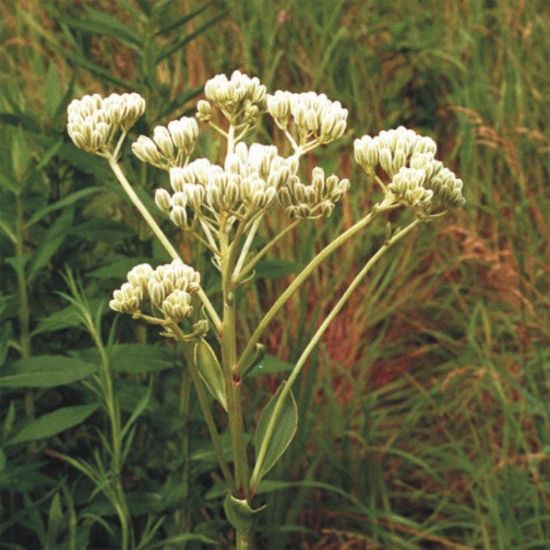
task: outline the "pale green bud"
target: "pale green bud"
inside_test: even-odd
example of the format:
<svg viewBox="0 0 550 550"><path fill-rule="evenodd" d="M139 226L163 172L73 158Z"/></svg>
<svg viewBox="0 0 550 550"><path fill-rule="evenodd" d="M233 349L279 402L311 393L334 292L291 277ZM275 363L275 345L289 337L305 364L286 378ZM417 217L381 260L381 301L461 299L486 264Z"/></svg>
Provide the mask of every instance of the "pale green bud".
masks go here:
<svg viewBox="0 0 550 550"><path fill-rule="evenodd" d="M166 213L170 212L171 202L171 197L169 193L164 189L160 188L155 191L155 202L158 208L162 211Z"/></svg>
<svg viewBox="0 0 550 550"><path fill-rule="evenodd" d="M208 101L204 100L199 100L197 104L197 111L196 116L199 121L207 123L211 120L212 116L212 112L211 105Z"/></svg>
<svg viewBox="0 0 550 550"><path fill-rule="evenodd" d="M154 128L153 135L153 140L164 157L170 160L174 157L174 145L171 138L170 133L166 127L162 126L158 126Z"/></svg>

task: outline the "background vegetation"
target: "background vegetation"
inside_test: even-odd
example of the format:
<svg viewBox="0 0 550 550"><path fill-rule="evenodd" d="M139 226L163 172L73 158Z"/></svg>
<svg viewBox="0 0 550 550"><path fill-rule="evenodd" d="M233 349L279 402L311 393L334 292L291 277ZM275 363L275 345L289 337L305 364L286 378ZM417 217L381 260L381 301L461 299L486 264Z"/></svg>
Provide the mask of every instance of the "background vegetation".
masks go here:
<svg viewBox="0 0 550 550"><path fill-rule="evenodd" d="M237 68L258 76L270 89L321 90L350 109L350 132L325 154L324 166L352 179L353 190L331 223L313 223L289 238L260 269L239 326L245 335L299 266L372 203L372 190L352 164L352 139L403 124L437 139L441 157L465 181L467 209L417 233L377 271L331 328L300 382L300 433L262 491L269 510L261 525L262 548L427 548L542 549L550 547L550 496L549 201L548 74L550 14L545 0L456 1L452 0L221 1L208 3L157 0L3 1L0 5L0 361L1 369L0 548L117 548L119 524L108 494L110 475L109 410L98 373L113 369L115 400L128 427L121 483L128 499L136 548L228 547L219 478L195 402L182 399L182 367L174 350L151 331L119 319L106 309L106 301L135 262L165 260L102 162L74 148L64 130L67 102L86 93L134 90L146 96L149 110L135 131L146 133L156 124L189 112L207 77ZM249 422L310 336L318 319L360 266L384 231L382 224L334 257L289 306L269 333L265 375L249 382ZM145 199L160 182L161 173L139 166L126 151L125 166ZM177 237L182 251L206 277L208 291L218 296L213 269L185 238ZM86 464L98 473L93 482L84 470ZM206 137L200 152L214 154ZM270 140L270 127L259 132Z"/></svg>

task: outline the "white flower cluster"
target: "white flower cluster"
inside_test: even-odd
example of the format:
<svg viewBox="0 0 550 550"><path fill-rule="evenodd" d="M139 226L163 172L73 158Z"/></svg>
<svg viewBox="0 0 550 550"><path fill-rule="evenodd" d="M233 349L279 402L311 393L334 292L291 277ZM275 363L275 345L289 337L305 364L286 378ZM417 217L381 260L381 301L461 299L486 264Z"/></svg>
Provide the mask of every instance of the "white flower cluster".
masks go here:
<svg viewBox="0 0 550 550"><path fill-rule="evenodd" d="M388 189L400 201L409 206L417 208L427 214L438 209L455 208L463 205L465 201L462 195L463 181L459 179L439 161L435 160L437 146L431 138L418 135L414 131L401 126L397 129L381 132L374 138L367 135L354 141L355 160L367 174L374 175L379 165L391 179Z"/></svg>
<svg viewBox="0 0 550 550"><path fill-rule="evenodd" d="M289 217L303 219L309 218L311 219L330 216L334 209L335 205L343 196L349 188L349 179L344 179L340 180L335 174L325 178L325 174L323 169L319 167L315 167L312 172L312 179L311 184L305 185L299 181L297 177L291 178L287 186L281 189L278 194L279 201L285 209Z"/></svg>
<svg viewBox="0 0 550 550"><path fill-rule="evenodd" d="M254 144L249 147L241 142L236 145L234 153L227 155L224 167L212 164L206 159L197 159L183 168L171 168L170 173L170 183L174 192L171 196L164 188L156 191L155 200L158 207L170 216L171 220L180 227L185 227L188 223L188 208L200 216L202 207L216 215L223 213L234 215L242 215L258 212L268 207L273 201L278 191L294 178L298 167L297 159L285 159L277 155L277 147L258 144Z"/></svg>
<svg viewBox="0 0 550 550"><path fill-rule="evenodd" d="M173 167L180 166L184 166L193 150L197 139L199 131L195 118L183 117L178 120L171 121L166 126L158 126L153 129L153 139L142 135L132 145L132 151L140 160L161 169L167 170Z"/></svg>
<svg viewBox="0 0 550 550"><path fill-rule="evenodd" d="M127 282L122 285L120 289L114 291L113 298L109 304L112 310L129 314L139 313L142 301L148 298L154 309L161 311L166 319L178 323L190 315L193 309L191 305L192 294L198 291L200 287L200 274L191 267L178 260L174 260L171 264L160 265L155 270L148 264L140 264L136 266L128 273Z"/></svg>
<svg viewBox="0 0 550 550"><path fill-rule="evenodd" d="M223 112L225 116L235 124L242 123L251 125L256 122L259 116L265 109L266 87L262 85L257 77L252 78L238 71L234 71L229 79L223 74L217 75L205 83L205 96ZM211 106L208 101L202 100L198 104L197 118L204 122L209 122L211 118Z"/></svg>
<svg viewBox="0 0 550 550"><path fill-rule="evenodd" d="M92 153L101 154L109 151L117 131L127 132L143 114L145 110L145 101L138 93L126 93L122 94L112 94L104 99L100 94L86 95L80 100L73 100L68 107L68 134L75 145L80 148Z"/></svg>
<svg viewBox="0 0 550 550"><path fill-rule="evenodd" d="M284 130L290 130L289 124L292 120L297 133L297 141L300 146L311 144L327 144L341 137L346 129L348 112L339 101L330 101L325 94L318 94L314 92L294 93L278 90L273 95L267 94L267 109L279 127Z"/></svg>

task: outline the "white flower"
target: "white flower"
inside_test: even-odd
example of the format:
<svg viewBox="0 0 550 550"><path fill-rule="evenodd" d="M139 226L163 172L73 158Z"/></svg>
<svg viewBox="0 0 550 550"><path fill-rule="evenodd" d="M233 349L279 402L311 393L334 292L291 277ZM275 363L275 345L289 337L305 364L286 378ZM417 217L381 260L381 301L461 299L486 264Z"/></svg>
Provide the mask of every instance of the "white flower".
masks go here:
<svg viewBox="0 0 550 550"><path fill-rule="evenodd" d="M124 94L112 94L104 99L100 94L86 95L79 100L73 100L68 107L68 122L67 127L69 136L75 145L80 148L95 154L105 154L110 151L116 133L120 130L127 132L143 114L145 109L145 100L137 93L126 93Z"/></svg>

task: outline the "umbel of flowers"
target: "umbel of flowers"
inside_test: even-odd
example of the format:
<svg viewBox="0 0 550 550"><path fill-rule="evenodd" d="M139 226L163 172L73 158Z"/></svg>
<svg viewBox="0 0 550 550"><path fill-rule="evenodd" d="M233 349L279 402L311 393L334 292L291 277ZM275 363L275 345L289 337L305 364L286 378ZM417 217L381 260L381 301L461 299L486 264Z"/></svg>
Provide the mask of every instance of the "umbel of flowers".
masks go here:
<svg viewBox="0 0 550 550"><path fill-rule="evenodd" d="M196 118L183 117L152 128L152 136L139 135L130 148L139 160L165 172L167 184L154 192L157 208L178 229L195 237L210 253L220 275L221 305L217 306L203 291L200 274L182 261L173 245L135 192L118 162L127 133L145 110L145 101L137 94L88 95L69 104L68 134L76 146L106 159L122 187L173 261L156 267L143 263L133 268L110 302L111 309L162 328L162 334L180 341L228 491L224 506L228 518L237 531L237 548L249 548L254 516L253 501L260 482L285 451L297 428L297 406L291 390L307 359L330 323L382 256L415 228L463 205L462 182L436 158L436 142L404 127L381 132L376 136L364 135L354 141L354 159L369 179L381 189L381 197L373 208L320 251L288 285L244 343L237 335L238 287L253 277L255 267L284 235L307 220L330 217L350 188L349 180L315 167L307 174L300 164L304 156L346 134L348 111L339 102L314 92L295 93L279 90L270 95L258 79L236 71L229 77L219 74L205 83L204 98L197 102ZM315 332L288 377L262 411L255 432L254 463L250 464L243 417L242 380L262 358L262 339L271 321L323 260L385 213L401 209L404 222L387 232L385 240L358 273ZM281 150L273 145L249 141L264 115L272 118L274 128L287 138L288 146ZM199 134L205 127L220 137L223 153L220 158L193 158ZM228 464L206 391L221 404L230 433L232 468ZM255 239L265 216L287 216L288 224L258 251Z"/></svg>

